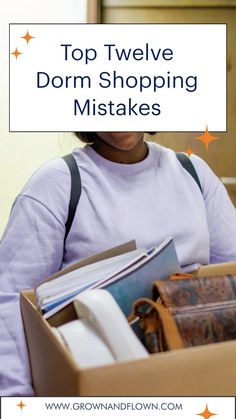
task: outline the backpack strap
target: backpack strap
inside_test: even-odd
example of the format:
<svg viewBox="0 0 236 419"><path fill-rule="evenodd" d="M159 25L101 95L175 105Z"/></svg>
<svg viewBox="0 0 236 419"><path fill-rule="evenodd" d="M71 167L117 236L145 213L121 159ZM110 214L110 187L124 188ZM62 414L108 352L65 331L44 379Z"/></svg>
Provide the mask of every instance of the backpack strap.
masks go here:
<svg viewBox="0 0 236 419"><path fill-rule="evenodd" d="M65 243L74 219L75 214L80 197L81 193L81 179L78 166L74 157L72 153L67 155L62 157L62 158L66 163L69 169L71 176L71 189L69 205L68 213L68 217L65 226L65 232L64 243ZM176 153L177 158L185 170L191 175L198 185L201 192L202 192L202 188L197 174L194 166L188 156L184 153Z"/></svg>
<svg viewBox="0 0 236 419"><path fill-rule="evenodd" d="M65 231L64 244L65 244L67 236L68 236L75 214L78 203L80 198L81 192L81 180L78 166L74 157L72 153L67 155L62 157L62 158L66 163L67 164L70 171L71 179L71 188L69 206L68 213L68 217L65 226Z"/></svg>
<svg viewBox="0 0 236 419"><path fill-rule="evenodd" d="M176 155L177 159L178 159L182 166L193 178L196 182L200 189L201 193L203 193L200 181L194 166L191 160L185 153L177 152Z"/></svg>

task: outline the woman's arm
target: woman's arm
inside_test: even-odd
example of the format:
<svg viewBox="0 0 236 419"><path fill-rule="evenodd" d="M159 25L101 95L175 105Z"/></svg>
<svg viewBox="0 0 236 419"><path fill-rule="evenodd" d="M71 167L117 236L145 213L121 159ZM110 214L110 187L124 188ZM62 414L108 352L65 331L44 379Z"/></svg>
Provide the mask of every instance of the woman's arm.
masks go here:
<svg viewBox="0 0 236 419"><path fill-rule="evenodd" d="M197 172L202 186L206 209L206 214L208 222L210 241L210 263L219 263L229 261L236 261L236 210L231 201L225 188L219 179L204 161L195 155L191 155L191 159Z"/></svg>
<svg viewBox="0 0 236 419"><path fill-rule="evenodd" d="M69 200L70 186L66 183L63 193L61 179L57 171L53 175L51 169L47 171L43 168L33 177L23 190L23 194L18 197L13 207L8 224L0 245L0 371L0 395L32 395L31 379L27 352L19 304L19 290L33 288L50 275L60 269L63 257L64 236L65 230L63 217L67 217L68 207L67 196L61 206L60 201L66 193ZM65 165L62 163L63 170Z"/></svg>

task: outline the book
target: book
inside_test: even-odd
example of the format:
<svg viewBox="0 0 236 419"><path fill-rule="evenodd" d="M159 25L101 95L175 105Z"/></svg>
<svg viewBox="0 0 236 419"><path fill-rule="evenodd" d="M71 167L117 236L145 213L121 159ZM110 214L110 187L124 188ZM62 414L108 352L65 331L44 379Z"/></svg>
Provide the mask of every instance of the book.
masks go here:
<svg viewBox="0 0 236 419"><path fill-rule="evenodd" d="M150 296L152 283L155 279L160 278L165 279L171 274L180 270L180 267L175 248L173 238L170 237L158 246L147 250L143 248L134 250L90 264L66 273L58 277L40 284L35 290L37 303L45 318L49 318L73 301L77 294L89 289L100 288L104 288L108 290L118 303L125 315L130 314L132 303L136 298Z"/></svg>
<svg viewBox="0 0 236 419"><path fill-rule="evenodd" d="M201 277L189 279L183 279L160 281L155 281L155 288L153 294L155 300L158 296L162 303L169 311L174 318L185 347L200 345L236 339L236 276L230 275L207 277Z"/></svg>
<svg viewBox="0 0 236 419"><path fill-rule="evenodd" d="M99 283L110 279L127 267L141 259L145 256L145 249L139 249L133 251L97 262L80 268L80 269L72 271L51 281L44 283L37 287L36 291L38 302L41 305L42 309L49 307L50 309L51 305L57 304L57 301L61 302L69 296L75 295L94 285L95 283Z"/></svg>

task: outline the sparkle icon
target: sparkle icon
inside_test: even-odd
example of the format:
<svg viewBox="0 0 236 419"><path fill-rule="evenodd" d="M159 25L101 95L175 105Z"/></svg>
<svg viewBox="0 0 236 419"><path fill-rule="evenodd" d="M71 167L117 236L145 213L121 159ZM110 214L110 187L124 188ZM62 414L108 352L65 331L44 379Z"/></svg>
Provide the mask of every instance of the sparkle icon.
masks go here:
<svg viewBox="0 0 236 419"><path fill-rule="evenodd" d="M214 416L218 414L209 411L207 403L205 409L202 413L197 414L195 415L201 416L205 419L209 419L212 416Z"/></svg>
<svg viewBox="0 0 236 419"><path fill-rule="evenodd" d="M18 408L19 406L22 411L23 407L27 406L22 402L22 399L18 405L17 403Z"/></svg>
<svg viewBox="0 0 236 419"><path fill-rule="evenodd" d="M188 156L189 158L192 153L192 151L189 145L188 146L188 147L186 151L186 153Z"/></svg>
<svg viewBox="0 0 236 419"><path fill-rule="evenodd" d="M28 29L26 33L24 36L20 37L21 38L25 39L27 43L28 46L29 41L34 38L36 37L31 36L28 31Z"/></svg>
<svg viewBox="0 0 236 419"><path fill-rule="evenodd" d="M202 141L205 145L207 151L208 151L208 147L211 142L219 138L220 137L216 137L210 134L208 130L208 126L206 126L206 130L205 130L204 134L200 135L202 136L195 137L197 140Z"/></svg>
<svg viewBox="0 0 236 419"><path fill-rule="evenodd" d="M18 56L22 54L19 50L18 52L17 46L14 52L11 52L11 54L15 56L16 60L18 57Z"/></svg>

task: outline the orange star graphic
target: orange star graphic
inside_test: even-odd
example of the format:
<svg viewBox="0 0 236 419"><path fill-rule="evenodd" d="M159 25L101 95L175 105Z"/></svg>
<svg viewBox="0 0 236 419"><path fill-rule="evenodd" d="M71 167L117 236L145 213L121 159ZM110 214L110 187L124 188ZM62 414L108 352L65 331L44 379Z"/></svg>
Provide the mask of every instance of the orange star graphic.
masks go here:
<svg viewBox="0 0 236 419"><path fill-rule="evenodd" d="M201 413L195 415L197 415L201 416L205 419L209 419L212 415L213 416L218 414L213 413L208 410L208 405L206 404L205 410Z"/></svg>
<svg viewBox="0 0 236 419"><path fill-rule="evenodd" d="M19 38L21 38L25 39L27 43L28 44L31 39L35 38L36 37L31 36L28 31L27 29L27 33L23 36Z"/></svg>
<svg viewBox="0 0 236 419"><path fill-rule="evenodd" d="M186 152L188 155L189 158L192 153L192 151L189 145L188 146L188 147L186 151Z"/></svg>
<svg viewBox="0 0 236 419"><path fill-rule="evenodd" d="M22 411L22 408L26 406L22 401L21 399L21 401L18 405L17 403L18 408L19 406Z"/></svg>
<svg viewBox="0 0 236 419"><path fill-rule="evenodd" d="M195 138L201 141L205 144L206 150L208 150L208 147L210 143L211 142L219 138L220 137L216 137L210 134L208 130L208 126L206 126L206 130L205 130L204 134L200 135L202 136L196 137Z"/></svg>
<svg viewBox="0 0 236 419"><path fill-rule="evenodd" d="M11 54L15 56L16 58L16 60L21 53L22 55L22 53L18 51L17 46L15 50L15 51L11 53Z"/></svg>

